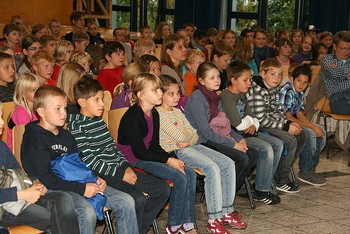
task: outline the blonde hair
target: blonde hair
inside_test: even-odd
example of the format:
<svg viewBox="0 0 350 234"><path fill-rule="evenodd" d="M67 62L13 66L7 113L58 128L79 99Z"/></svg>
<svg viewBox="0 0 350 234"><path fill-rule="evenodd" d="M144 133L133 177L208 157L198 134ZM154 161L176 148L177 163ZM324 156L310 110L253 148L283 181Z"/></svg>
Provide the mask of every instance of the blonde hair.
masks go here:
<svg viewBox="0 0 350 234"><path fill-rule="evenodd" d="M192 49L188 51L187 54L186 64L188 63L190 64L194 62L195 60L195 56L198 56L204 59L205 59L205 54L201 51L197 49Z"/></svg>
<svg viewBox="0 0 350 234"><path fill-rule="evenodd" d="M29 106L28 102L25 96L26 92L37 89L41 86L40 83L39 79L35 74L31 73L24 73L24 74L20 76L16 82L15 90L13 99L16 106L23 106L32 120L32 111L33 111Z"/></svg>
<svg viewBox="0 0 350 234"><path fill-rule="evenodd" d="M72 42L66 40L62 40L58 42L57 45L55 52L55 59L57 63L59 63L65 60L65 57L69 46L72 46L74 50L74 44L73 46Z"/></svg>
<svg viewBox="0 0 350 234"><path fill-rule="evenodd" d="M123 82L116 86L113 92L114 97L115 96L119 95L122 91L123 89L128 88L129 88L129 84L128 86L129 81L133 80L136 76L144 72L146 72L144 68L144 67L139 64L135 63L131 63L133 64L129 64L124 70L122 74L122 78Z"/></svg>
<svg viewBox="0 0 350 234"><path fill-rule="evenodd" d="M282 69L282 67L278 60L274 58L269 58L261 62L260 69L260 71L262 71L266 72L271 69L275 68L280 69Z"/></svg>
<svg viewBox="0 0 350 234"><path fill-rule="evenodd" d="M73 53L70 59L71 62L75 62L78 63L83 60L86 59L87 59L88 62L91 66L92 62L93 62L91 57L89 53L85 52L77 52Z"/></svg>
<svg viewBox="0 0 350 234"><path fill-rule="evenodd" d="M144 91L147 87L152 86L154 87L152 88L158 89L158 88L162 89L162 81L156 76L152 74L148 73L142 73L140 74L134 78L131 88L132 95L131 96L131 101L135 103L138 102L139 102L139 100L137 96L138 92L140 92Z"/></svg>
<svg viewBox="0 0 350 234"><path fill-rule="evenodd" d="M44 60L48 62L54 62L54 57L50 54L47 52L43 50L35 52L30 60L31 65L38 65L40 61L40 60Z"/></svg>
<svg viewBox="0 0 350 234"><path fill-rule="evenodd" d="M143 38L136 41L134 48L134 59L136 63L141 55L142 56L147 50L151 50L154 51L156 47L156 46L153 40L147 38Z"/></svg>
<svg viewBox="0 0 350 234"><path fill-rule="evenodd" d="M83 67L79 64L75 62L69 62L62 65L62 66L59 71L57 79L57 83L56 86L60 88L66 93L68 100L67 100L69 105L73 105L76 104L75 97L74 99L73 87L82 77L85 71Z"/></svg>
<svg viewBox="0 0 350 234"><path fill-rule="evenodd" d="M38 88L39 89L35 92L34 99L34 104L33 104L35 112L38 108L45 108L47 103L47 99L50 97L61 97L67 99L67 97L63 90L55 86L42 86Z"/></svg>

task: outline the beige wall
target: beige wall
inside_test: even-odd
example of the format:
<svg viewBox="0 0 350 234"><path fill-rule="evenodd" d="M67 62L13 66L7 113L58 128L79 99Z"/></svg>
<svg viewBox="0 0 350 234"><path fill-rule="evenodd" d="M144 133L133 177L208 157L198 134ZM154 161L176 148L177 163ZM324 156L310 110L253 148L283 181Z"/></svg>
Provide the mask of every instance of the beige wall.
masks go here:
<svg viewBox="0 0 350 234"><path fill-rule="evenodd" d="M24 25L33 25L37 23L44 23L46 26L51 19L55 19L60 20L63 25L71 25L69 18L69 16L72 12L73 7L72 0L1 0L0 7L0 23L5 24L9 23L10 20L13 15L20 15L24 20Z"/></svg>

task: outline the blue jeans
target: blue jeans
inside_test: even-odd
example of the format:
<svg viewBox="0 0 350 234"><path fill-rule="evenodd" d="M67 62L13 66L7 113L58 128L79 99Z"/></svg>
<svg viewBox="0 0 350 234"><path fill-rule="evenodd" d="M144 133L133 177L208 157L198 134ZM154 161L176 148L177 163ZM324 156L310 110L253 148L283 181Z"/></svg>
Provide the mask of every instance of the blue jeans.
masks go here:
<svg viewBox="0 0 350 234"><path fill-rule="evenodd" d="M199 144L176 150L175 153L178 158L185 162L188 167L200 169L205 175L204 181L205 181L204 187L208 214L209 218L213 220L222 218L224 214L233 212L233 203L235 195L235 181L236 177L235 168L235 163L228 157L216 151Z"/></svg>
<svg viewBox="0 0 350 234"><path fill-rule="evenodd" d="M320 155L321 152L325 146L326 143L326 134L325 130L322 126L322 131L324 136L325 136L324 138L317 137L313 130L309 128L303 127L302 127L304 132L305 131L308 135L308 139L307 143L303 149L300 154L299 161L299 168L300 172L305 172L309 170L314 170L318 164L319 163Z"/></svg>
<svg viewBox="0 0 350 234"><path fill-rule="evenodd" d="M69 191L66 192L71 196L73 200L76 213L77 214L80 231L80 233L85 234L93 234L95 233L96 221L96 214L92 205L81 195L77 193Z"/></svg>
<svg viewBox="0 0 350 234"><path fill-rule="evenodd" d="M115 217L116 229L116 233L135 233L135 234L139 233L138 222L137 222L134 199L128 194L124 192L120 191L109 186L107 186L103 194L107 197L106 207L114 212Z"/></svg>
<svg viewBox="0 0 350 234"><path fill-rule="evenodd" d="M283 148L283 142L279 139L273 136L261 133L258 133L258 137L251 137L245 138L246 142L247 142L248 148L252 148L259 151L259 157L257 163L256 171L255 188L256 190L266 192L270 192L272 189L272 181L276 171L282 154Z"/></svg>
<svg viewBox="0 0 350 234"><path fill-rule="evenodd" d="M230 147L210 141L201 144L215 150L225 155L235 162L236 170L236 191L238 191L243 184L245 180L245 179L250 173L252 169L256 164L259 157L259 152L254 149L250 149L245 153L242 152L233 148L234 147Z"/></svg>
<svg viewBox="0 0 350 234"><path fill-rule="evenodd" d="M304 130L296 136L294 136L283 130L279 129L264 129L270 134L282 140L285 145L287 149L287 154L281 156L279 164L276 172L274 178L276 185L282 185L286 184L290 182L289 173L289 169L293 164L300 153L304 147L307 141L307 135Z"/></svg>
<svg viewBox="0 0 350 234"><path fill-rule="evenodd" d="M331 111L334 113L341 114L350 114L350 90L348 90L338 93L336 93L330 96L329 98Z"/></svg>
<svg viewBox="0 0 350 234"><path fill-rule="evenodd" d="M196 174L191 168L185 167L185 174L163 163L156 162L152 161L147 161L139 160L134 163L133 167L138 167L149 173L153 175L164 179L171 180L173 184L172 190L170 194L170 204L168 214L168 225L173 226L180 225L186 223L195 223L195 200L196 178Z"/></svg>

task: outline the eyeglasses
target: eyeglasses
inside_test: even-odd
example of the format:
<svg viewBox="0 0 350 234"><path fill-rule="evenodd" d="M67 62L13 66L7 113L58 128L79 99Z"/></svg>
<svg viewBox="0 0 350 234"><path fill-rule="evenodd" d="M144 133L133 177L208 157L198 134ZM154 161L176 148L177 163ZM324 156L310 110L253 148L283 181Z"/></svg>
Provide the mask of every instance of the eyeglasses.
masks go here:
<svg viewBox="0 0 350 234"><path fill-rule="evenodd" d="M336 46L340 49L338 50L345 51L350 51L350 48L345 48L339 47L338 45Z"/></svg>
<svg viewBox="0 0 350 234"><path fill-rule="evenodd" d="M35 52L38 51L39 51L43 49L43 47L30 47L26 50L30 50Z"/></svg>

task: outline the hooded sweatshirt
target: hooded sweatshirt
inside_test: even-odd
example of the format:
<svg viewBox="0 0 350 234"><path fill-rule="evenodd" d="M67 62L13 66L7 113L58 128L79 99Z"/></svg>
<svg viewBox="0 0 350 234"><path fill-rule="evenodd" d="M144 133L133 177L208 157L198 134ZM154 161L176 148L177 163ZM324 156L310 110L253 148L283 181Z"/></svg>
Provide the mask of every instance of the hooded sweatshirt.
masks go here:
<svg viewBox="0 0 350 234"><path fill-rule="evenodd" d="M58 127L58 134L56 135L38 125L39 121L35 121L26 125L21 148L21 158L23 167L29 176L33 178L38 178L48 189L57 190L70 191L75 192L81 195L84 195L86 185L82 183L70 181L66 181L61 179L55 175L51 168L51 161L61 156L76 153L79 151L72 135L66 130L61 127Z"/></svg>
<svg viewBox="0 0 350 234"><path fill-rule="evenodd" d="M267 129L271 128L280 129L288 131L291 121L286 118L283 113L281 106L279 102L279 95L277 87L270 89L267 88L263 81L261 76L254 76L252 84L246 95L250 108L260 123L260 127L263 129Z"/></svg>

